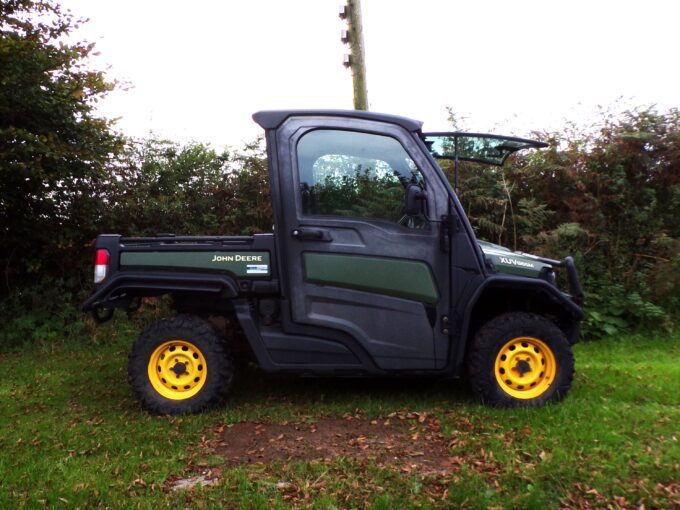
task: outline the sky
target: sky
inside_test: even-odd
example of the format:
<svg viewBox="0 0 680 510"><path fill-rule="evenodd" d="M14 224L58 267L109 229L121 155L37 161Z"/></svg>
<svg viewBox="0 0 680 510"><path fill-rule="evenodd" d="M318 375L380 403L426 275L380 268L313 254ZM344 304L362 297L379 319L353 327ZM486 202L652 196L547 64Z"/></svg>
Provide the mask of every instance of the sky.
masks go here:
<svg viewBox="0 0 680 510"><path fill-rule="evenodd" d="M527 136L532 130L558 130L569 120L585 125L595 120L598 107L620 110L626 107L655 104L661 110L680 106L680 2L673 0L569 0L418 0L362 0L369 108L374 111L408 116L425 122L424 130L449 130L447 106L463 119L462 128ZM261 131L250 116L260 109L319 108L353 108L351 73L342 66L343 55L350 50L339 41L344 24L337 16L341 0L60 0L62 6L89 20L75 35L80 39L96 43L94 65L122 84L99 105L101 115L118 118L117 129L128 135L142 138L151 134L185 143L191 141L236 147L253 140Z"/></svg>

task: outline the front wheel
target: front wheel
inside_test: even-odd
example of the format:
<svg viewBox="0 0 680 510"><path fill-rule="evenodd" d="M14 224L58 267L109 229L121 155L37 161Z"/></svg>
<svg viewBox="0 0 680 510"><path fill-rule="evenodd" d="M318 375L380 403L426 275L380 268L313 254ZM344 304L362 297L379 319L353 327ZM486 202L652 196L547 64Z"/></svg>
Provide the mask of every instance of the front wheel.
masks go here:
<svg viewBox="0 0 680 510"><path fill-rule="evenodd" d="M538 315L520 312L502 314L491 320L480 328L469 350L467 360L467 375L473 389L487 404L505 407L537 406L563 398L570 389L574 372L574 360L571 348L564 334L554 323Z"/></svg>
<svg viewBox="0 0 680 510"><path fill-rule="evenodd" d="M145 330L134 344L128 361L128 379L135 395L146 409L156 414L178 414L197 413L220 402L229 390L233 382L234 366L226 346L209 323L197 317L186 315L159 321Z"/></svg>

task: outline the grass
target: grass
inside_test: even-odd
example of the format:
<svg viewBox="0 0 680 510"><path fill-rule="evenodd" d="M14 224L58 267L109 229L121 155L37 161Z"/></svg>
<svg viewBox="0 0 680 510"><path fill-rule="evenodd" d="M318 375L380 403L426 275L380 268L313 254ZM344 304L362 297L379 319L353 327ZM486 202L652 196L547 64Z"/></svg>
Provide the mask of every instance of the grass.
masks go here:
<svg viewBox="0 0 680 510"><path fill-rule="evenodd" d="M477 403L460 382L438 381L318 380L268 377L252 370L240 381L227 405L198 417L153 417L140 410L126 384L126 354L137 328L131 322L117 321L100 328L94 337L79 337L0 354L0 399L2 403L0 449L0 508L181 508L283 508L298 505L314 508L358 508L389 509L409 507L530 508L585 507L671 507L678 504L680 471L680 335L630 336L576 345L577 374L571 394L562 404L524 411L489 409ZM224 469L216 486L168 493L165 485L169 477L194 473L200 467L219 466L222 460L199 446L219 424L251 420L273 422L310 420L356 414L371 420L395 412L425 412L438 417L444 435L451 438L451 455L463 459L461 470L439 479L340 458L330 461L314 460Z"/></svg>

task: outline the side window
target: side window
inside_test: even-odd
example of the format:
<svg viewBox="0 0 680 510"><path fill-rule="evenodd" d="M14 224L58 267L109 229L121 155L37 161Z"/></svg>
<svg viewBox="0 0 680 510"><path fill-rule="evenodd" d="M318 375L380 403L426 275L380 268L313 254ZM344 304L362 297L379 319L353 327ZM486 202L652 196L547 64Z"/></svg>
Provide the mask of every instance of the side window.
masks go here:
<svg viewBox="0 0 680 510"><path fill-rule="evenodd" d="M405 187L410 183L415 183L424 188L424 179L415 164L398 141L391 137L367 133L336 130L314 130L301 137L297 147L298 165L302 210L304 215L346 216L389 220L410 228L428 228L426 218L405 217L403 212Z"/></svg>

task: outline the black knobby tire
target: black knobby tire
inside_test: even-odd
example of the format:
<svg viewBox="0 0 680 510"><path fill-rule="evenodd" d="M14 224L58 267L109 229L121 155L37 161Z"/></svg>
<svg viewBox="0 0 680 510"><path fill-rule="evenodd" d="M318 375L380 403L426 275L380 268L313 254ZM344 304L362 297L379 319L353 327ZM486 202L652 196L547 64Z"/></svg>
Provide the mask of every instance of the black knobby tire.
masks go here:
<svg viewBox="0 0 680 510"><path fill-rule="evenodd" d="M144 408L155 414L190 414L200 412L221 402L232 386L234 377L234 364L227 345L222 341L208 322L198 317L189 315L181 315L154 323L142 332L134 344L130 353L128 363L128 380L135 395ZM151 361L164 346L170 345L174 352L173 340L193 347L186 350L202 362L198 367L205 375L205 380L200 382L200 388L196 388L196 393L189 397L184 397L180 391L164 390L174 398L165 397L151 382ZM188 366L192 358L187 356L185 362ZM159 379L154 382L159 385Z"/></svg>
<svg viewBox="0 0 680 510"><path fill-rule="evenodd" d="M573 379L574 371L574 357L569 343L564 334L553 322L539 315L521 312L512 312L495 317L480 328L468 350L466 361L468 380L472 388L486 404L501 407L533 407L560 400L568 393ZM522 378L526 375L528 381L533 381L533 387L521 385ZM555 367L549 371L549 376L543 373L547 358L547 364ZM513 379L506 379L506 366L513 372ZM527 352L526 358L522 359L520 351ZM508 364L515 362L514 366L509 368ZM507 357L512 355L512 360L508 362Z"/></svg>

